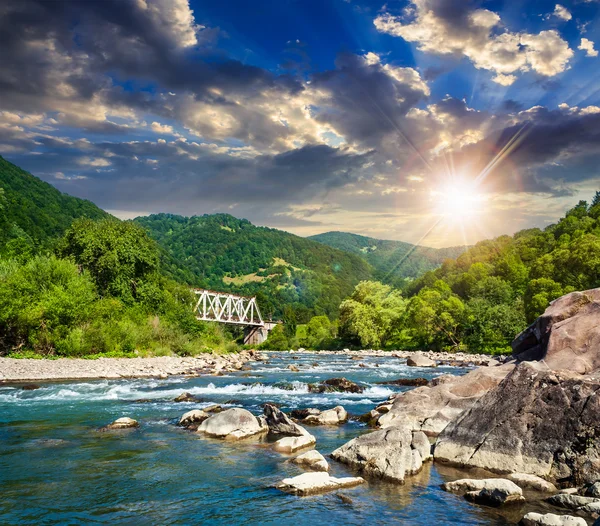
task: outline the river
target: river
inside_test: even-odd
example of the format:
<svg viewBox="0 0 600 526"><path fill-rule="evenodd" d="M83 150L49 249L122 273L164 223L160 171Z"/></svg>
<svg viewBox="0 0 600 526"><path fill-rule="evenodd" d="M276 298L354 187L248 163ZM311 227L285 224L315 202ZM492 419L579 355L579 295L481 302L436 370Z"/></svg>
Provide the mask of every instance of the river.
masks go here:
<svg viewBox="0 0 600 526"><path fill-rule="evenodd" d="M405 389L375 384L381 381L398 378L431 377L448 372L461 375L466 369L443 367L428 369L409 368L398 358L369 357L360 362L343 355L295 355L271 353L269 363L253 362L252 370L219 377L210 377L47 383L36 391L24 391L18 386L0 386L0 525L107 524L172 525L197 524L308 524L312 526L323 524L492 525L509 524L502 517L439 489L449 475L428 463L423 471L402 487L375 481L340 492L352 499L344 502L336 493L301 498L281 493L273 486L283 478L304 472L259 439L233 443L205 438L175 426L177 419L187 410L216 403L241 406L259 415L265 402L279 403L284 410L303 407L329 408L342 404L353 415L365 413L394 392ZM317 449L325 455L357 435L370 431L362 424L353 421L338 427L309 427L317 439ZM363 394L309 394L307 383L341 376L370 385ZM137 419L141 425L140 429L100 433L97 429L124 415ZM186 390L203 399L203 403L176 403L171 400ZM332 476L353 475L350 469L329 459ZM302 370L296 374L286 368L292 363Z"/></svg>

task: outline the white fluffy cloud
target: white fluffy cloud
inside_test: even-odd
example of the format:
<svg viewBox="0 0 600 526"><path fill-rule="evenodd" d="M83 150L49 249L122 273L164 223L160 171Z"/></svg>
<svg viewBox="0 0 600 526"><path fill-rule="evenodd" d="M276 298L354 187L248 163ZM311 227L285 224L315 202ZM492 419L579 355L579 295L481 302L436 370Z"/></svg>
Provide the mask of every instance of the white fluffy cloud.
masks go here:
<svg viewBox="0 0 600 526"><path fill-rule="evenodd" d="M552 15L553 16L560 19L564 21L568 21L572 19L572 15L570 11L565 7L559 4L556 4L553 12Z"/></svg>
<svg viewBox="0 0 600 526"><path fill-rule="evenodd" d="M386 13L380 15L373 21L378 31L401 37L409 42L415 42L419 50L428 53L461 55L470 59L476 68L489 70L495 73L494 81L505 86L512 84L517 78L515 73L531 70L541 75L553 76L565 70L573 52L557 31L553 30L542 31L538 34L520 33L503 30L500 15L486 9L470 10L447 0L435 2L431 0L413 0L412 9L407 10L405 16L396 17Z"/></svg>
<svg viewBox="0 0 600 526"><path fill-rule="evenodd" d="M586 51L586 56L591 57L597 57L598 55L598 51L594 49L594 42L586 38L582 38L581 41L580 45L578 47L579 50L583 50Z"/></svg>

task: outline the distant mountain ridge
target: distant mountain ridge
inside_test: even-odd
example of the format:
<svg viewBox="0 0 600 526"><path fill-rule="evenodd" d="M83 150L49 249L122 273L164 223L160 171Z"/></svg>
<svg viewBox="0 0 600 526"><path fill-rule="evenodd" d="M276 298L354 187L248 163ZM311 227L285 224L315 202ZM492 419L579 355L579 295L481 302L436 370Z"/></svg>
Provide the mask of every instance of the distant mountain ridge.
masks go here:
<svg viewBox="0 0 600 526"><path fill-rule="evenodd" d="M228 290L247 295L258 295L261 307L266 315L282 316L286 307L292 307L301 322L316 314L337 315L338 304L350 294L359 281L372 278L374 269L363 258L281 230L256 226L244 219L239 219L227 214L220 214L186 217L169 214L156 214L137 218L134 221L145 227L166 252L164 264L167 273L176 279L197 286L220 290Z"/></svg>
<svg viewBox="0 0 600 526"><path fill-rule="evenodd" d="M383 240L346 232L333 231L311 236L307 238L332 247L359 256L375 268L375 277L380 280L397 285L406 278L416 278L428 271L433 270L441 265L445 259L454 259L467 250L468 247L453 247L438 249L414 245L406 242L390 240Z"/></svg>
<svg viewBox="0 0 600 526"><path fill-rule="evenodd" d="M54 187L6 160L0 156L0 186L3 190L5 203L4 216L9 223L17 226L35 241L41 243L62 235L71 224L74 219L81 217L96 219L110 217L110 215L89 201L64 194Z"/></svg>

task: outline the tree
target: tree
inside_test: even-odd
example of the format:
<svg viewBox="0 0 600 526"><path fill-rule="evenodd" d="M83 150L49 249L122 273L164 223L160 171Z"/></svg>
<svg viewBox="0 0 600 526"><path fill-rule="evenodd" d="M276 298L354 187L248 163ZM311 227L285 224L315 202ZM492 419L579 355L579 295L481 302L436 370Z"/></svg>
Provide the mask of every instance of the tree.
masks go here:
<svg viewBox="0 0 600 526"><path fill-rule="evenodd" d="M375 281L362 281L356 287L354 292L350 298L342 302L340 306L340 331L342 336L365 347L378 347L386 345L404 314L406 306L406 301L398 290L394 290L389 286Z"/></svg>
<svg viewBox="0 0 600 526"><path fill-rule="evenodd" d="M151 240L144 229L135 223L108 219L93 221L89 219L77 219L71 226L61 241L58 250L60 256L70 258L88 272L94 281L100 294L117 297L128 303L133 303L139 299L141 289L144 285L157 280L159 264L159 249L155 242Z"/></svg>

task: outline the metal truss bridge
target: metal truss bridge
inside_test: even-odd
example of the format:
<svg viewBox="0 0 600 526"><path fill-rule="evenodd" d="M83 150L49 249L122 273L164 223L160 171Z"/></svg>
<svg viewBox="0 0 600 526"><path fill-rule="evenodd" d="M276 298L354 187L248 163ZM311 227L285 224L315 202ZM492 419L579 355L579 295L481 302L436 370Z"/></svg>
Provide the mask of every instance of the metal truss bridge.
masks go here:
<svg viewBox="0 0 600 526"><path fill-rule="evenodd" d="M205 321L214 321L224 323L251 326L263 326L265 325L254 297L244 297L231 294L208 291L209 290L194 289L195 294L199 296L195 309L197 319Z"/></svg>
<svg viewBox="0 0 600 526"><path fill-rule="evenodd" d="M262 317L255 297L247 297L198 289L194 289L194 293L198 296L194 311L198 320L224 323L244 326L244 343L250 345L259 345L266 340L269 332L278 323L269 321L265 322Z"/></svg>

